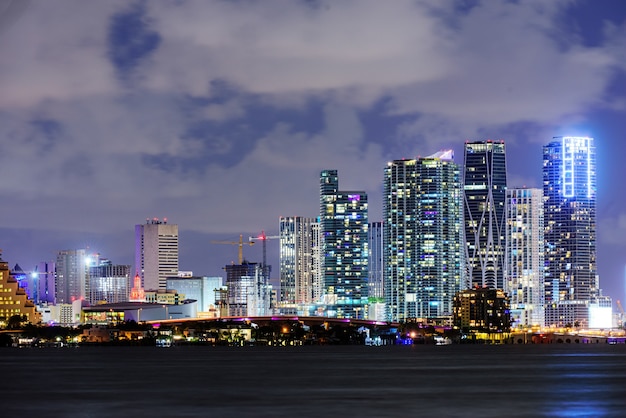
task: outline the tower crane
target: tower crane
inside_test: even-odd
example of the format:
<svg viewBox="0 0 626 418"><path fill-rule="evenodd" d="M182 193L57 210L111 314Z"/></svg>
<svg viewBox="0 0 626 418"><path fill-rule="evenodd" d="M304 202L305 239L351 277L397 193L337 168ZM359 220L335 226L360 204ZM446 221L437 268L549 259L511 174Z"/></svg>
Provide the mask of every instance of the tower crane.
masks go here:
<svg viewBox="0 0 626 418"><path fill-rule="evenodd" d="M212 240L210 243L215 244L238 245L238 263L239 265L243 264L243 246L244 244L243 239L243 235L240 235L239 240L240 241L230 241ZM247 244L251 246L255 244L255 242L251 241L245 244Z"/></svg>
<svg viewBox="0 0 626 418"><path fill-rule="evenodd" d="M260 236L256 237L249 237L249 242L252 244L256 242L257 241L262 241L263 251L263 264L264 268L267 265L266 260L267 251L266 250L266 243L268 239L278 239L281 237L279 236L267 236L264 231L262 231Z"/></svg>

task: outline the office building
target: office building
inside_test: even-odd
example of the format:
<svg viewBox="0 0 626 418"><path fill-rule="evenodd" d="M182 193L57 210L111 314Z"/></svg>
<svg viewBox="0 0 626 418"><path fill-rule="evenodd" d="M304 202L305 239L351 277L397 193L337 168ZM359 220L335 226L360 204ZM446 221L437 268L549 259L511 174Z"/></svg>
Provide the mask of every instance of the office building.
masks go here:
<svg viewBox="0 0 626 418"><path fill-rule="evenodd" d="M504 289L505 216L505 207L507 180L506 171L505 142L485 141L465 143L464 192L464 209L465 249L467 281L463 287L485 287L495 289Z"/></svg>
<svg viewBox="0 0 626 418"><path fill-rule="evenodd" d="M110 260L104 259L94 258L91 265L88 267L89 293L89 301L90 305L106 303L114 303L125 302L129 300L130 286L130 277L131 265L114 265Z"/></svg>
<svg viewBox="0 0 626 418"><path fill-rule="evenodd" d="M368 213L367 193L361 191L340 191L337 170L323 170L320 176L320 227L323 243L322 273L324 278L324 293L323 300L326 310L325 315L330 317L363 319L367 317L368 285Z"/></svg>
<svg viewBox="0 0 626 418"><path fill-rule="evenodd" d="M267 316L272 314L271 297L272 288L270 284L265 281L266 274L264 273L262 264L244 261L240 264L235 264L227 265L223 268L226 272L226 284L227 290L226 301L228 312L228 316Z"/></svg>
<svg viewBox="0 0 626 418"><path fill-rule="evenodd" d="M146 220L145 224L135 225L135 267L142 280L142 285L145 290L149 290L166 289L166 281L167 277L177 276L179 267L179 256L178 225L167 223L167 219L161 220L156 218Z"/></svg>
<svg viewBox="0 0 626 418"><path fill-rule="evenodd" d="M384 199L385 299L390 320L397 321L419 318L423 319L452 318L453 297L461 288L461 279L463 263L460 173L458 165L453 162L453 151L447 150L422 158L389 162L385 170Z"/></svg>
<svg viewBox="0 0 626 418"><path fill-rule="evenodd" d="M543 147L543 181L545 232L545 280L546 326L577 326L587 327L589 323L589 307L599 294L596 259L596 157L593 137L555 137L552 142Z"/></svg>
<svg viewBox="0 0 626 418"><path fill-rule="evenodd" d="M55 299L56 303L63 304L70 304L77 300L86 300L89 293L89 285L87 282L87 255L84 249L76 250L63 250L58 252L55 267L56 276L55 289L56 294Z"/></svg>
<svg viewBox="0 0 626 418"><path fill-rule="evenodd" d="M544 291L543 287L544 259L544 235L543 194L542 190L537 188L513 188L506 191L507 198L506 209L507 213L506 226L505 290L510 299L511 319L513 326L517 327L544 326Z"/></svg>
<svg viewBox="0 0 626 418"><path fill-rule="evenodd" d="M208 314L210 312L216 313L216 293L222 288L223 282L222 277L191 276L189 277L168 277L166 281L168 290L175 290L179 293L184 294L187 299L197 300L198 313L201 316L217 316L214 314Z"/></svg>

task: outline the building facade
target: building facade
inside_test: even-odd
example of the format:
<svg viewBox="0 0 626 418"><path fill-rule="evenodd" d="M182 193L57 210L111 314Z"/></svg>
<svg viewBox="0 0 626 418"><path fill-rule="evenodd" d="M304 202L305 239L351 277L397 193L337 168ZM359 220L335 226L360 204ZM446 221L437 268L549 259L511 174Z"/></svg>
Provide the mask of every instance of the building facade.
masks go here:
<svg viewBox="0 0 626 418"><path fill-rule="evenodd" d="M167 277L177 276L179 267L179 256L178 225L172 224L168 224L166 220L155 219L148 219L145 224L139 224L135 226L135 268L142 279L142 285L145 290L149 290L166 289L166 281Z"/></svg>
<svg viewBox="0 0 626 418"><path fill-rule="evenodd" d="M228 316L266 316L272 314L271 297L272 289L270 284L266 283L264 279L267 275L263 271L263 266L262 264L243 261L242 264L235 264L227 265L223 268L226 272L226 285L227 291L226 300Z"/></svg>
<svg viewBox="0 0 626 418"><path fill-rule="evenodd" d="M88 280L90 284L89 289L89 301L90 305L105 303L114 303L125 302L129 300L130 286L130 275L131 265L114 265L110 260L104 259L99 259L93 263L89 268Z"/></svg>
<svg viewBox="0 0 626 418"><path fill-rule="evenodd" d="M281 305L311 305L317 301L321 292L319 288L321 284L319 270L319 264L315 258L315 247L319 242L319 237L315 236L320 229L313 226L318 222L313 218L299 217L279 217L280 259L280 299Z"/></svg>
<svg viewBox="0 0 626 418"><path fill-rule="evenodd" d="M545 228L545 310L547 326L573 326L577 325L585 327L589 325L589 305L599 295L596 259L596 166L594 139L587 137L555 137L552 142L543 147L543 181Z"/></svg>
<svg viewBox="0 0 626 418"><path fill-rule="evenodd" d="M8 263L0 259L0 326L7 326L13 319L11 318L19 316L23 320L22 323L27 323L38 324L41 320L41 315L36 309L34 304L28 298L25 290L19 287L18 280L11 276Z"/></svg>
<svg viewBox="0 0 626 418"><path fill-rule="evenodd" d="M506 270L505 290L510 300L511 318L513 325L527 327L544 325L544 291L543 287L544 261L544 230L543 193L541 189L535 188L513 188L507 190L506 252L505 266Z"/></svg>
<svg viewBox="0 0 626 418"><path fill-rule="evenodd" d="M324 282L324 295L325 315L330 317L363 319L367 317L368 285L368 211L367 193L361 191L340 191L337 170L323 170L320 175L320 230L322 237L323 252L322 267Z"/></svg>
<svg viewBox="0 0 626 418"><path fill-rule="evenodd" d="M87 258L85 249L77 250L63 250L58 252L55 267L56 278L55 283L55 303L70 304L76 300L86 300L89 293L89 285L87 281Z"/></svg>
<svg viewBox="0 0 626 418"><path fill-rule="evenodd" d="M166 282L168 290L175 290L179 293L184 294L187 299L192 299L197 301L197 305L198 313L206 313L208 314L203 316L211 316L207 312L215 312L216 308L216 292L223 287L223 277L192 276L190 277L168 277Z"/></svg>
<svg viewBox="0 0 626 418"><path fill-rule="evenodd" d="M368 230L368 248L369 252L368 265L369 276L368 279L368 291L370 303L384 303L384 283L383 279L384 271L384 246L383 242L384 222L370 222Z"/></svg>
<svg viewBox="0 0 626 418"><path fill-rule="evenodd" d="M461 291L454 297L454 325L464 332L484 332L488 333L509 332L511 328L508 298L503 290L484 288L475 288Z"/></svg>
<svg viewBox="0 0 626 418"><path fill-rule="evenodd" d="M453 297L461 288L463 265L460 173L458 165L454 163L452 151L442 151L428 157L410 160L396 160L388 164L385 170L384 191L384 227L385 269L384 288L389 320L402 321L413 318L433 319L452 316Z"/></svg>
<svg viewBox="0 0 626 418"><path fill-rule="evenodd" d="M465 162L463 183L464 207L465 249L467 281L464 287L471 288L476 286L497 289L504 289L505 211L506 189L507 185L505 147L504 142L500 141L465 142Z"/></svg>

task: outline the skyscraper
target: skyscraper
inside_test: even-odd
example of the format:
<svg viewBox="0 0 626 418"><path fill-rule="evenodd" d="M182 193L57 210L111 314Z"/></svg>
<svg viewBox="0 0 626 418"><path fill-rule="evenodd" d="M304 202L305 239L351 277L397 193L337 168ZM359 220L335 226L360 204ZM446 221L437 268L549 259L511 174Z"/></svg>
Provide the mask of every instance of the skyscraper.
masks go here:
<svg viewBox="0 0 626 418"><path fill-rule="evenodd" d="M280 217L279 222L280 250L280 301L282 305L311 304L319 300L314 299L321 293L315 289L319 284L319 267L314 256L314 247L319 241L314 235L319 233L317 228L314 228L315 218L295 217Z"/></svg>
<svg viewBox="0 0 626 418"><path fill-rule="evenodd" d="M598 284L596 260L596 193L595 150L593 138L585 137L555 137L553 141L543 148L543 181L545 228L545 285L546 325L572 325L588 326L588 305L598 296Z"/></svg>
<svg viewBox="0 0 626 418"><path fill-rule="evenodd" d="M510 299L511 318L515 326L544 326L544 291L543 286L544 264L544 239L543 194L542 190L537 188L515 188L507 190L507 200L506 209L507 213L506 230L505 290Z"/></svg>
<svg viewBox="0 0 626 418"><path fill-rule="evenodd" d="M463 260L462 244L460 171L458 165L454 163L452 151L443 151L424 158L409 160L396 160L388 164L385 170L384 193L385 204L384 209L385 286L384 291L390 320L400 321L412 318L433 318L451 317L454 294L460 290Z"/></svg>
<svg viewBox="0 0 626 418"><path fill-rule="evenodd" d="M323 170L320 176L320 229L322 237L323 253L322 265L323 269L326 315L331 317L346 318L357 318L361 319L366 317L368 268L368 211L367 194L362 191L339 191L337 170Z"/></svg>
<svg viewBox="0 0 626 418"><path fill-rule="evenodd" d="M464 198L465 252L466 256L467 280L466 287L485 287L495 289L504 289L505 211L506 188L507 184L505 150L505 142L483 141L465 143Z"/></svg>
<svg viewBox="0 0 626 418"><path fill-rule="evenodd" d="M368 247L369 251L368 268L369 272L368 285L368 292L370 300L379 298L381 303L384 299L384 249L383 240L384 222L371 222L368 229Z"/></svg>
<svg viewBox="0 0 626 418"><path fill-rule="evenodd" d="M76 300L83 300L88 297L89 287L86 279L87 275L86 267L86 252L83 248L78 250L63 250L58 252L55 267L56 276L55 289L55 300L57 304L70 304Z"/></svg>
<svg viewBox="0 0 626 418"><path fill-rule="evenodd" d="M151 290L166 289L166 277L178 276L179 262L178 231L178 225L172 224L168 224L166 218L162 221L156 218L146 220L146 224L139 224L135 226L135 268L142 279L142 285L145 290Z"/></svg>

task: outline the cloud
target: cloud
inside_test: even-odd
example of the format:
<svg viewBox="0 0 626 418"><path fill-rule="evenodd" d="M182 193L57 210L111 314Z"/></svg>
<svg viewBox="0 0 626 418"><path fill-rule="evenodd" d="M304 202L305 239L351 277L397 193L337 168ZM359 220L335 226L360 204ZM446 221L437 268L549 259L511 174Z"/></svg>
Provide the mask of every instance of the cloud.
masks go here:
<svg viewBox="0 0 626 418"><path fill-rule="evenodd" d="M123 2L35 1L0 36L0 158L1 190L11 195L21 210L1 217L13 227L46 223L62 228L106 230L167 213L202 230L258 229L274 221L281 213L315 215L317 208L317 176L322 168L338 168L342 188L368 190L373 218L379 218L382 171L387 159L427 155L461 141L506 132L506 141L541 141L554 125L582 117L589 106L623 103L605 96L615 71L623 67L623 26L608 25L601 45L587 46L561 29L557 21L568 2L485 2L461 9L453 2L381 1L201 1L143 2L131 4ZM362 117L375 111L379 121L389 125L381 139L372 138Z"/></svg>

